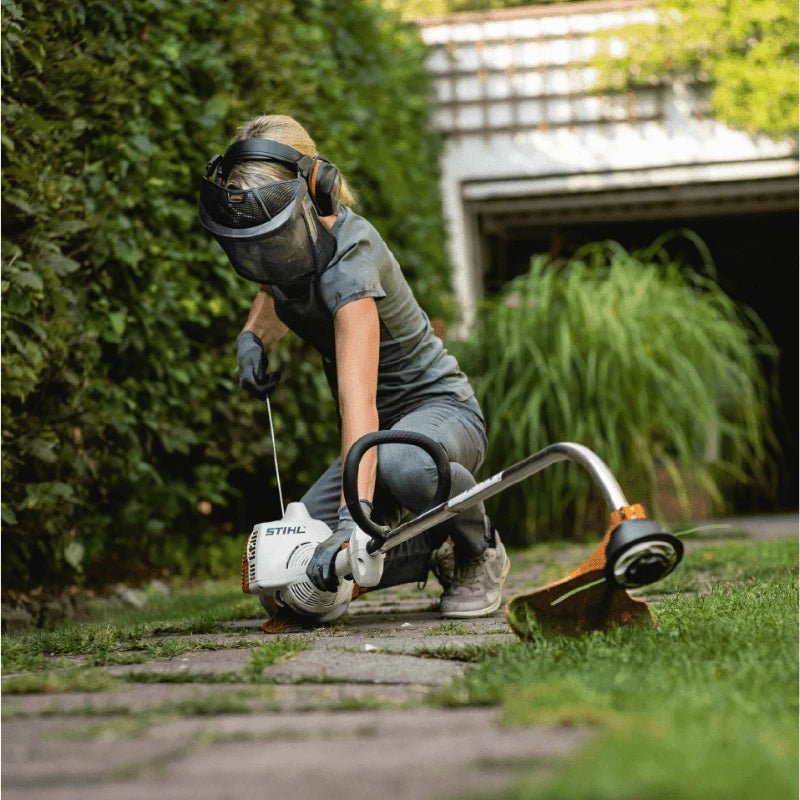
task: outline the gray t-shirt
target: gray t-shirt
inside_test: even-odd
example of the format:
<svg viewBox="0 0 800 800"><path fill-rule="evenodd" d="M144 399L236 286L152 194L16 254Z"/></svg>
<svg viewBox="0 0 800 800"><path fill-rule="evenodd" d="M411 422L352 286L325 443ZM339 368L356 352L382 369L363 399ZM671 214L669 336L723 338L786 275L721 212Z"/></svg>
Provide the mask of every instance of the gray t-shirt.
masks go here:
<svg viewBox="0 0 800 800"><path fill-rule="evenodd" d="M448 396L465 401L474 395L473 390L454 357L447 352L415 298L396 260L373 226L350 209L343 206L331 231L337 240L337 249L329 265L310 285L309 292L298 297L286 296L277 286L272 289L277 315L287 326L321 353L333 397L337 398L333 317L346 303L372 296L376 301L380 327L380 340L377 393L377 406L381 427L387 426L431 398Z"/></svg>

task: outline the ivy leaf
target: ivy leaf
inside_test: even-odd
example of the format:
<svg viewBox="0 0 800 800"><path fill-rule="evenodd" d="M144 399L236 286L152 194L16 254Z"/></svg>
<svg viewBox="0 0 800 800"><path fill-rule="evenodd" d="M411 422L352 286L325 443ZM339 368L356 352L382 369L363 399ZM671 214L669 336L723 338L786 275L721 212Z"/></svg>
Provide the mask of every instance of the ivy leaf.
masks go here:
<svg viewBox="0 0 800 800"><path fill-rule="evenodd" d="M48 256L46 263L47 266L59 275L65 275L70 274L80 269L80 263L59 253ZM73 223L83 224L76 220ZM76 230L81 230L84 228L76 228Z"/></svg>
<svg viewBox="0 0 800 800"><path fill-rule="evenodd" d="M0 505L0 518L4 524L13 525L17 525L17 518L14 512L5 502Z"/></svg>
<svg viewBox="0 0 800 800"><path fill-rule="evenodd" d="M31 271L25 270L21 270L14 278L15 285L30 289L34 291L42 291L44 287L42 279L39 275Z"/></svg>
<svg viewBox="0 0 800 800"><path fill-rule="evenodd" d="M57 455L55 451L55 442L50 441L40 438L33 440L29 448L29 452L36 458L47 463L55 463L57 459Z"/></svg>

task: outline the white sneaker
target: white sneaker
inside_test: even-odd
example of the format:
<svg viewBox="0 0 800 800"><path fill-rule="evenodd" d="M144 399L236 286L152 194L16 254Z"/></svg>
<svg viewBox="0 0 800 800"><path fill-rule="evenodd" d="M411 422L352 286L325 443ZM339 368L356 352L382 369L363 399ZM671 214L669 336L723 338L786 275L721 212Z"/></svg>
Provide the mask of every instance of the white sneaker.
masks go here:
<svg viewBox="0 0 800 800"><path fill-rule="evenodd" d="M450 538L447 538L441 546L432 552L430 564L430 568L443 590L447 590L453 582L455 570L455 563L454 546Z"/></svg>
<svg viewBox="0 0 800 800"><path fill-rule="evenodd" d="M443 617L454 618L480 617L491 614L500 606L502 599L502 589L510 568L510 561L498 534L495 530L495 547L487 548L481 556L474 560L463 564L456 563L453 581L443 594L440 603L440 612Z"/></svg>

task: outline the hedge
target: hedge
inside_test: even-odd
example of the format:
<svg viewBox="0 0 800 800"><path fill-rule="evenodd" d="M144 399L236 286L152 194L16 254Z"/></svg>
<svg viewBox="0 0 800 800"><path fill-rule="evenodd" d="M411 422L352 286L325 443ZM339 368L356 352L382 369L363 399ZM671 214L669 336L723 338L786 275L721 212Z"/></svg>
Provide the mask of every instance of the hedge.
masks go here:
<svg viewBox="0 0 800 800"><path fill-rule="evenodd" d="M123 3L67 0L4 1L2 23L3 124L2 371L3 580L6 589L83 580L93 584L162 570L234 572L228 542L240 543L248 525L277 511L264 409L237 388L234 340L252 298L252 286L239 279L195 220L198 181L209 155L222 150L236 125L255 113L291 113L308 127L323 152L339 164L360 197L360 207L391 243L431 314L447 313L447 271L438 185L439 140L428 129L429 100L419 37L371 0L316 0L299 5L278 0L219 3L212 0L127 0ZM288 336L272 361L285 371L275 403L284 493L297 497L338 449L334 408L315 359L300 342Z"/></svg>

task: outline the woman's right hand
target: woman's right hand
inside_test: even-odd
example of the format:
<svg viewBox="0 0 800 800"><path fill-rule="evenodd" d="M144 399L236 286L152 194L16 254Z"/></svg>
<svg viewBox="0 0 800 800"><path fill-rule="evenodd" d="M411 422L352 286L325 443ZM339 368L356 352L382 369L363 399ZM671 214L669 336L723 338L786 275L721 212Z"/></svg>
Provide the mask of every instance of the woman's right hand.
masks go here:
<svg viewBox="0 0 800 800"><path fill-rule="evenodd" d="M342 548L349 542L353 532L357 527L346 505L342 505L338 511L338 521L336 529L329 538L317 545L311 558L306 567L306 574L312 584L322 591L335 592L339 585L339 578L336 574L335 567L336 557ZM371 503L365 500L360 501L365 516L371 518L373 508Z"/></svg>
<svg viewBox="0 0 800 800"><path fill-rule="evenodd" d="M239 374L239 383L251 396L261 400L268 398L274 391L278 384L280 377L280 372L266 373L268 359L260 339L253 331L243 330L236 339Z"/></svg>

